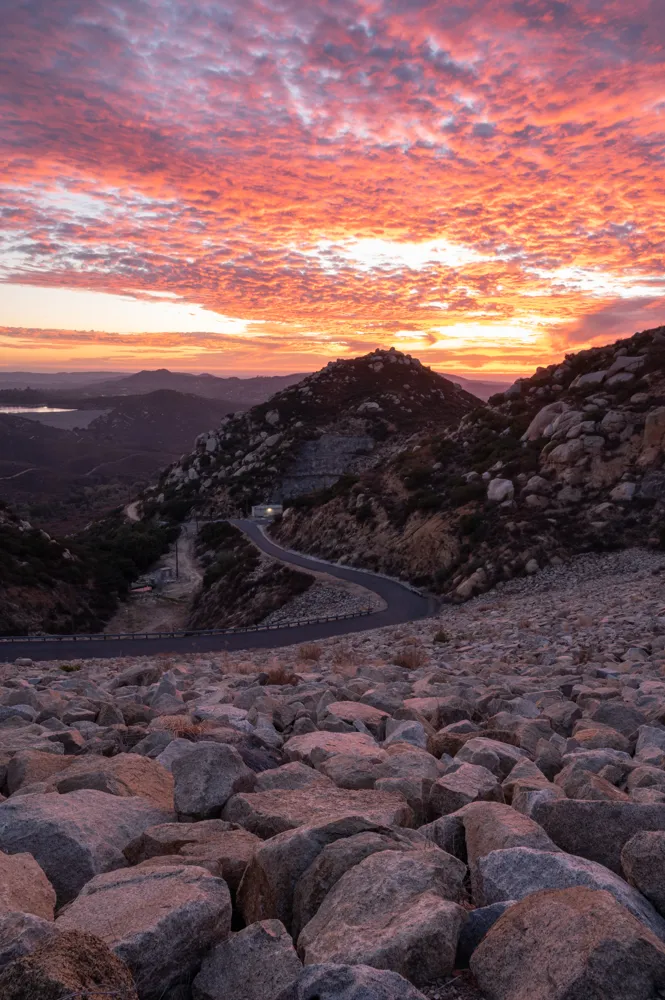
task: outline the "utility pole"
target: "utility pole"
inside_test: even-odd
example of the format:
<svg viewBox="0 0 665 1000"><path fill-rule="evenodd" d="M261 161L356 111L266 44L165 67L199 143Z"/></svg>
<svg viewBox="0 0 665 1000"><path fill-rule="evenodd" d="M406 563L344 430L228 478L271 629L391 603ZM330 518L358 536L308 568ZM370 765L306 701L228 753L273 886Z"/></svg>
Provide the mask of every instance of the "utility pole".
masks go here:
<svg viewBox="0 0 665 1000"><path fill-rule="evenodd" d="M178 543L178 539L176 539L175 544L175 565L176 579L180 578L179 577L179 564Z"/></svg>

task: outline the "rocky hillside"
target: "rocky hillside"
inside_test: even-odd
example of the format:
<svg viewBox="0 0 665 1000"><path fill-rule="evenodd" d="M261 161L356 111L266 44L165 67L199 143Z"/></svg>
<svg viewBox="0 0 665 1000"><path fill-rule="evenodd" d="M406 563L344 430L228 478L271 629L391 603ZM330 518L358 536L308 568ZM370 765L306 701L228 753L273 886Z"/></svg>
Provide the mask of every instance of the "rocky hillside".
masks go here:
<svg viewBox="0 0 665 1000"><path fill-rule="evenodd" d="M280 609L293 598L306 592L315 581L311 575L297 571L263 555L239 530L225 521L203 525L195 540L195 552L201 566L205 568L202 585L195 597L187 625L193 629L242 627L258 624L268 615Z"/></svg>
<svg viewBox="0 0 665 1000"><path fill-rule="evenodd" d="M662 555L630 551L578 559L417 623L284 649L34 664L29 660L0 666L0 891L0 996L5 1000L273 1000L662 1000L665 986L665 622Z"/></svg>
<svg viewBox="0 0 665 1000"><path fill-rule="evenodd" d="M128 590L130 583L155 562L177 535L178 529L167 524L130 523L120 514L110 515L62 543L0 503L0 635L91 632L100 631Z"/></svg>
<svg viewBox="0 0 665 1000"><path fill-rule="evenodd" d="M409 356L393 350L379 350L355 360L331 362L323 370L276 394L267 402L224 420L219 428L197 438L196 449L166 471L152 495L160 504L176 496L189 497L197 507L224 514L244 510L251 503L297 496L334 485L344 473L352 474L386 461L413 433L437 429L458 423L479 401Z"/></svg>
<svg viewBox="0 0 665 1000"><path fill-rule="evenodd" d="M391 460L338 487L334 496L325 491L290 507L274 531L282 543L304 551L404 577L461 600L519 574L530 574L575 552L619 548L630 544L665 545L665 328L658 328L606 346L567 356L563 363L543 368L465 415L456 428L422 434L402 448Z"/></svg>

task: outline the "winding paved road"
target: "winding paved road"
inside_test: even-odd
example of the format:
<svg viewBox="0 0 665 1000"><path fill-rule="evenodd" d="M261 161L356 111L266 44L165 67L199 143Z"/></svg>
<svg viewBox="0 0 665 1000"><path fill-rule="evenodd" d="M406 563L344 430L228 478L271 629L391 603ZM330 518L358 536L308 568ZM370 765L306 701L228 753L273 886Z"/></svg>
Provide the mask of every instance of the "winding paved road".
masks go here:
<svg viewBox="0 0 665 1000"><path fill-rule="evenodd" d="M266 537L257 522L236 519L232 523L240 528L260 550L280 561L352 582L376 593L385 601L385 608L370 615L330 622L304 625L296 627L279 627L266 631L210 636L193 635L173 638L46 641L35 642L28 639L11 642L0 641L0 661L10 661L20 657L29 657L34 660L73 659L99 657L148 656L160 653L183 653L279 647L327 638L416 620L436 613L437 603L435 599L425 597L394 580L369 573L320 561L285 549Z"/></svg>

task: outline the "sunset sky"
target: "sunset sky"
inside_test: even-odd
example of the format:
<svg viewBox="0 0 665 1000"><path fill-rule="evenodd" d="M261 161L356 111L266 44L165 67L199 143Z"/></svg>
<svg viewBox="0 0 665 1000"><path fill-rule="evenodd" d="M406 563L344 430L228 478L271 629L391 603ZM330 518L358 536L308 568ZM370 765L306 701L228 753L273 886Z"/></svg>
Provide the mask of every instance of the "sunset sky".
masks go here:
<svg viewBox="0 0 665 1000"><path fill-rule="evenodd" d="M659 0L88 0L1 0L0 19L0 367L46 369L162 367L233 374L309 371L335 357L350 357L393 344L443 371L473 374L526 373L571 351L665 323L665 1Z"/></svg>

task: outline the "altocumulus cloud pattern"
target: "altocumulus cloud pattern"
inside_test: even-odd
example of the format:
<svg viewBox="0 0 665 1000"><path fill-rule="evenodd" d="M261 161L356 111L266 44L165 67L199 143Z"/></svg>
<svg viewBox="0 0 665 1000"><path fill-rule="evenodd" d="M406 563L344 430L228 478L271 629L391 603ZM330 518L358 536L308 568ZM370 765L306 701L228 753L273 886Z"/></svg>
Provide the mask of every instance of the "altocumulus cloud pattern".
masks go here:
<svg viewBox="0 0 665 1000"><path fill-rule="evenodd" d="M430 363L465 370L518 371L581 345L658 323L664 302L665 5L659 0L468 0L455 4L430 0L3 0L0 39L0 280L10 285L123 294L143 303L184 304L201 315L196 331L123 334L105 327L102 315L85 330L4 326L0 344L9 351L64 351L69 356L128 358L163 356L182 362L220 358L249 369L355 353L390 342L414 351ZM219 325L206 327L205 317L219 315Z"/></svg>

